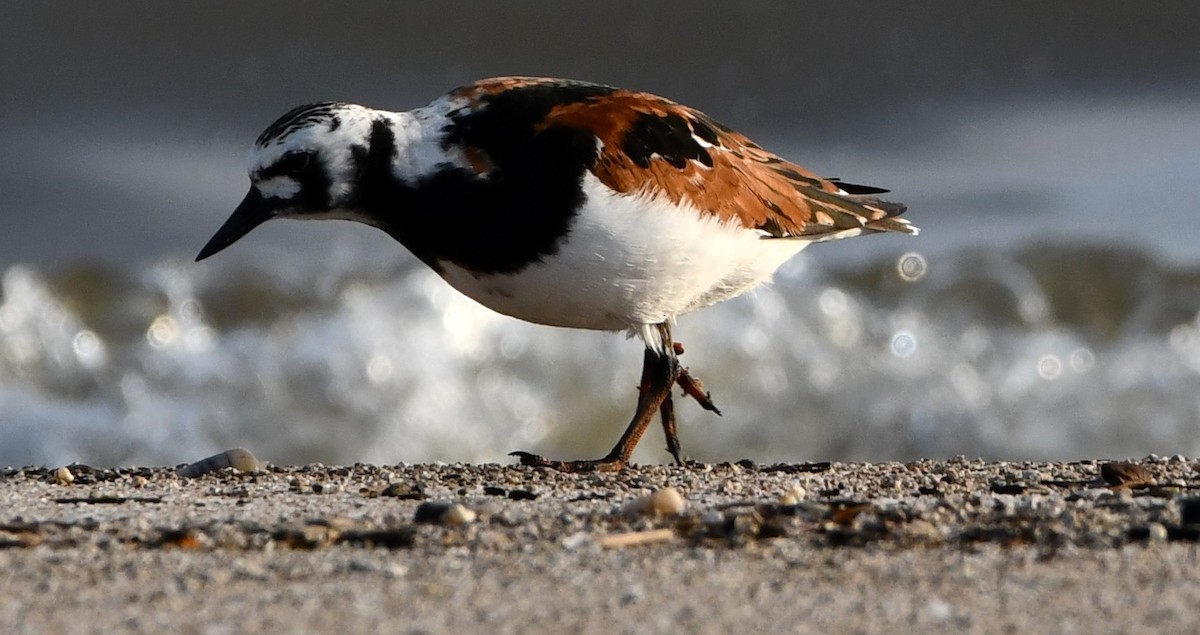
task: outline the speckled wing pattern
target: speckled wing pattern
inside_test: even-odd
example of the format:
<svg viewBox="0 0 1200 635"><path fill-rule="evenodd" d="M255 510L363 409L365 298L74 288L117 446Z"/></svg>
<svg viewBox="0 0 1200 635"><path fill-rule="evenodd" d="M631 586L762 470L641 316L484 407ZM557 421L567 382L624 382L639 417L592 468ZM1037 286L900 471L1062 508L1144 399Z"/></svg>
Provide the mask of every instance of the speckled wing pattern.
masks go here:
<svg viewBox="0 0 1200 635"><path fill-rule="evenodd" d="M914 234L918 230L897 216L905 211L905 205L883 201L871 196L886 190L824 179L768 151L701 112L651 94L575 82L537 78L510 77L487 80L459 90L462 96L483 97L511 91L558 86L578 96L552 105L536 127L541 130L562 127L590 130L600 142L597 158L589 169L597 178L618 193L662 195L677 203L686 201L704 213L763 232L764 237L824 239L865 232L886 231Z"/></svg>

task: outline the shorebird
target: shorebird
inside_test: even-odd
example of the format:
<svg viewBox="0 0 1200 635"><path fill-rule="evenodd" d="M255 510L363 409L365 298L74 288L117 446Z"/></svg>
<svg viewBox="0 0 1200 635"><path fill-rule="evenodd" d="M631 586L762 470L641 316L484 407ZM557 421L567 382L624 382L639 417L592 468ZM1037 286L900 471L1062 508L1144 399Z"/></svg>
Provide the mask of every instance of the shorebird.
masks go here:
<svg viewBox="0 0 1200 635"><path fill-rule="evenodd" d="M770 152L699 111L654 95L585 82L549 78L505 77L480 80L408 112L391 112L343 102L323 102L296 107L266 128L254 143L249 162L250 191L198 255L199 261L220 251L272 218L352 220L384 230L460 292L499 313L543 325L631 333L646 345L636 412L611 452L597 460L561 461L517 451L521 464L573 471L622 469L657 412L673 459L682 465L671 392L676 384L708 410L720 413L700 385L677 360L683 348L671 337L678 316L737 296L767 281L783 263L810 244L878 232L917 234L917 229L899 216L906 206L875 197L888 190L823 178Z"/></svg>

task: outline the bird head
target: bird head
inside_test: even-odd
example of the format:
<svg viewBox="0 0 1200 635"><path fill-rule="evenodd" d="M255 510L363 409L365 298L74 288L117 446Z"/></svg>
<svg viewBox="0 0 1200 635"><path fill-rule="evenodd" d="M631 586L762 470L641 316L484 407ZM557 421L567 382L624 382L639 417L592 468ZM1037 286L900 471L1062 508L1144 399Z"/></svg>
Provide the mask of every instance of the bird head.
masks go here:
<svg viewBox="0 0 1200 635"><path fill-rule="evenodd" d="M250 153L248 173L251 183L249 191L233 213L204 247L196 259L201 260L219 252L247 234L257 226L273 218L336 218L360 220L353 205L358 166L371 141L372 128L379 119L375 111L362 106L337 102L321 102L295 108L276 120L259 136Z"/></svg>

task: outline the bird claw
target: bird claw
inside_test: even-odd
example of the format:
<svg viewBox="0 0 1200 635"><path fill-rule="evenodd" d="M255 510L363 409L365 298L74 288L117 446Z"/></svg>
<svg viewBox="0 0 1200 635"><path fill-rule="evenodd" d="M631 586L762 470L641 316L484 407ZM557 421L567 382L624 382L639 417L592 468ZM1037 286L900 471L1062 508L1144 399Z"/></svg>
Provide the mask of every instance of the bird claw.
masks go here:
<svg viewBox="0 0 1200 635"><path fill-rule="evenodd" d="M522 466L547 468L566 473L607 472L616 472L621 470L627 465L624 459L609 457L593 460L587 460L565 461L546 459L539 455L521 451L515 451L508 455L517 457Z"/></svg>
<svg viewBox="0 0 1200 635"><path fill-rule="evenodd" d="M667 441L667 451L670 453L674 460L674 464L678 466L683 466L685 463L681 456L681 446L676 436L668 436Z"/></svg>

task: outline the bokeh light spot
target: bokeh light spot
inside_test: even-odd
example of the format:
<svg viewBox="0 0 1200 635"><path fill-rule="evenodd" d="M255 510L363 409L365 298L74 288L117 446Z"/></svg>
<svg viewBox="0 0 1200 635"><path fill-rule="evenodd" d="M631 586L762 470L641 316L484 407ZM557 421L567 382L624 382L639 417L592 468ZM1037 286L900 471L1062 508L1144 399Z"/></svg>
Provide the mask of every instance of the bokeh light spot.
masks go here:
<svg viewBox="0 0 1200 635"><path fill-rule="evenodd" d="M902 255L897 262L897 272L901 279L907 282L914 282L922 278L927 273L927 262L925 258L922 254L914 252L909 252Z"/></svg>

